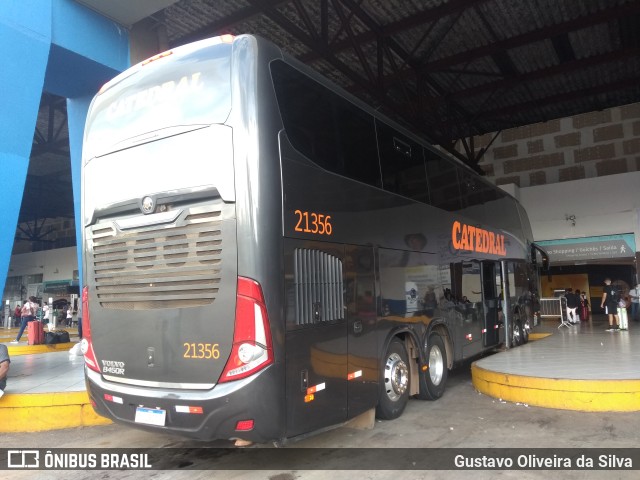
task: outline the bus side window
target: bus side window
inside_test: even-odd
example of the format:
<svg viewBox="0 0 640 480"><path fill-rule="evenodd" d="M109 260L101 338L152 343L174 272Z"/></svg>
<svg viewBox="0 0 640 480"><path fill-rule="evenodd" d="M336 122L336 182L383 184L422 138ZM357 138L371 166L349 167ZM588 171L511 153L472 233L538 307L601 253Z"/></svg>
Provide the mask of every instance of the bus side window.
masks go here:
<svg viewBox="0 0 640 480"><path fill-rule="evenodd" d="M384 189L424 203L428 203L428 188L424 161L421 146L402 135L389 126L376 120L376 127Z"/></svg>
<svg viewBox="0 0 640 480"><path fill-rule="evenodd" d="M424 149L426 167L431 205L445 210L452 211L460 210L462 207L462 201L459 181L457 167L452 161L429 149Z"/></svg>
<svg viewBox="0 0 640 480"><path fill-rule="evenodd" d="M327 170L373 186L380 187L381 183L373 117L326 87L308 77L282 61L274 61L271 67L276 95L284 127L290 141L295 149L322 168Z"/></svg>

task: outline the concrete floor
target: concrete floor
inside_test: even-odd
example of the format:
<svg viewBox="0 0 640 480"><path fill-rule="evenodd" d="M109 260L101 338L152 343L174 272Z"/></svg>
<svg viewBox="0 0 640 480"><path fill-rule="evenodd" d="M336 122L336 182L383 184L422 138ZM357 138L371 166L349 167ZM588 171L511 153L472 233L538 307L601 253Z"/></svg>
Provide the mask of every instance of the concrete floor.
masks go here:
<svg viewBox="0 0 640 480"><path fill-rule="evenodd" d="M258 469L251 457L252 448L241 451L222 449L231 446L229 442L196 443L174 436L146 432L119 425L87 427L36 433L5 433L0 436L0 448L68 448L75 452L82 448L158 448L168 464L184 467L150 472L123 471L3 472L3 479L53 479L78 480L90 478L110 479L221 479L320 480L387 479L391 477L406 479L532 479L547 479L550 475L564 479L637 479L637 471L573 470L551 471L493 470L431 470L427 467L413 470L400 470L392 468L398 461L410 466L416 455L423 453L426 457L434 454L433 450L424 451L415 449L446 448L448 453L470 454L473 448L502 448L506 455L514 448L534 449L547 448L561 455L567 447L571 455L598 455L602 452L635 452L638 444L638 414L631 412L577 412L535 407L502 401L479 393L473 388L469 365L464 365L450 376L444 396L436 402L411 400L402 416L394 421L376 421L373 430L358 430L343 426L288 445L285 449L296 458L296 448L319 448L317 457L305 466L283 464L280 468ZM386 469L373 469L374 464L385 460L385 454L394 456ZM257 449L269 449L271 445L260 445ZM542 344L542 340L531 343L532 347ZM345 464L345 455L350 463Z"/></svg>

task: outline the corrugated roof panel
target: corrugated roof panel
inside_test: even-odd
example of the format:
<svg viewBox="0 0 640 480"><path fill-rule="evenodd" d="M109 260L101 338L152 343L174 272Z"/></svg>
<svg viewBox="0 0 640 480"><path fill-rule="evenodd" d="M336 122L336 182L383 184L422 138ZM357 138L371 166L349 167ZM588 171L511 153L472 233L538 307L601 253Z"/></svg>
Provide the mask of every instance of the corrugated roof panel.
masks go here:
<svg viewBox="0 0 640 480"><path fill-rule="evenodd" d="M547 39L546 40L513 48L508 51L509 56L516 67L519 74L524 74L541 70L558 64L559 63L551 40Z"/></svg>
<svg viewBox="0 0 640 480"><path fill-rule="evenodd" d="M493 37L478 18L475 10L467 10L459 16L450 16L438 22L432 33L431 38L433 39L432 44L435 47L431 59L434 60L445 58L464 52L470 49L489 44L493 41Z"/></svg>
<svg viewBox="0 0 640 480"><path fill-rule="evenodd" d="M448 2L441 0L363 0L361 7L366 11L377 21L379 25L384 25L395 22L399 20L404 19L417 13L437 7Z"/></svg>
<svg viewBox="0 0 640 480"><path fill-rule="evenodd" d="M568 34L576 54L576 58L585 58L609 52L614 48L618 48L620 43L617 32L610 28L609 24L604 23L595 26L575 31Z"/></svg>

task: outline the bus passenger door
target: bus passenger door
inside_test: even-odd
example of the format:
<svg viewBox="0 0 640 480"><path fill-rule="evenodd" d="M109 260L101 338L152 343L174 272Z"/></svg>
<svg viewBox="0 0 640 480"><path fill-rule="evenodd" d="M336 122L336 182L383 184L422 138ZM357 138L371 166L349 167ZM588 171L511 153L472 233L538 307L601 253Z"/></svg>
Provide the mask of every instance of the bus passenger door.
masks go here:
<svg viewBox="0 0 640 480"><path fill-rule="evenodd" d="M352 418L374 407L377 401L378 393L378 376L377 343L376 323L377 315L374 270L374 253L371 247L346 246L345 259L345 298L348 344L347 381L348 389L348 417Z"/></svg>
<svg viewBox="0 0 640 480"><path fill-rule="evenodd" d="M343 422L347 419L347 339L344 298L344 245L285 239L286 330L285 334L286 388L286 437L292 437Z"/></svg>
<svg viewBox="0 0 640 480"><path fill-rule="evenodd" d="M483 299L485 310L483 346L488 347L499 344L499 326L502 322L502 313L501 309L502 301L501 297L502 293L502 288L500 263L491 261L482 261L482 283Z"/></svg>

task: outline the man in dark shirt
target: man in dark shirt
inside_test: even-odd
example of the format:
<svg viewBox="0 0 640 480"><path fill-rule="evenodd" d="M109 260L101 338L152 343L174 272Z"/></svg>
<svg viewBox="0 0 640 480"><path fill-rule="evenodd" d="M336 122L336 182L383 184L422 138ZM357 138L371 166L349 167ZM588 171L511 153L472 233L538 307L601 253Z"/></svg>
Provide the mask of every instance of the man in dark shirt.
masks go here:
<svg viewBox="0 0 640 480"><path fill-rule="evenodd" d="M605 285L601 302L601 308L603 308L608 316L609 322L609 327L608 331L615 331L619 330L619 318L617 314L617 307L618 309L616 298L618 294L616 287L611 284L611 278L605 278ZM615 326L613 322L615 318Z"/></svg>
<svg viewBox="0 0 640 480"><path fill-rule="evenodd" d="M568 320L570 324L575 324L580 323L576 313L579 305L579 299L578 295L572 291L569 287L566 291L565 296L567 304L566 308Z"/></svg>

